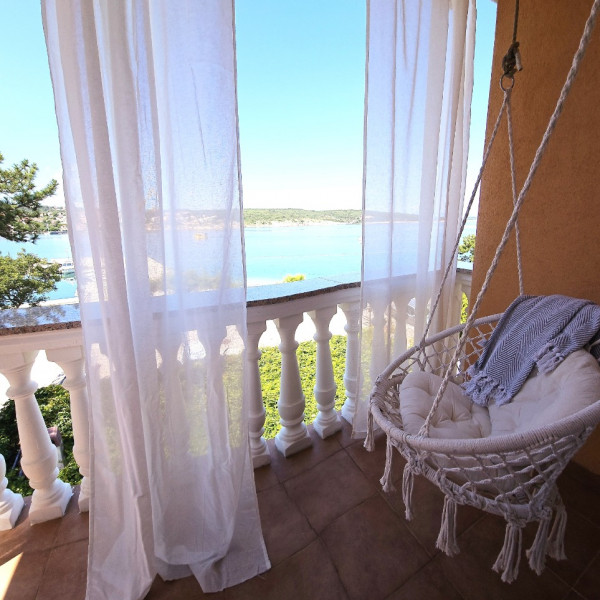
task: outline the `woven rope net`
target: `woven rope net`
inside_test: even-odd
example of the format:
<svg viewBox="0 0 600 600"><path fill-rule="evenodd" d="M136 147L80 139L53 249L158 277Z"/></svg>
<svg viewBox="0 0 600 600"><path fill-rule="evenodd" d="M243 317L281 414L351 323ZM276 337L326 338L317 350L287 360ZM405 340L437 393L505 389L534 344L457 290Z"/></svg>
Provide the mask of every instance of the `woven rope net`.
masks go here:
<svg viewBox="0 0 600 600"><path fill-rule="evenodd" d="M399 408L401 383L409 372L419 369L442 376L451 362L456 348L461 342L462 327L458 326L430 338L422 345L405 352L380 375L371 396L371 417L385 432L388 442L388 454L382 483L386 491L393 489L390 477L394 447L406 460L403 484L403 494L407 519L412 517L411 495L413 475L423 475L439 487L446 496L441 528L436 546L450 555L457 554L455 523L456 505L469 505L506 518L507 528L505 543L494 569L502 573L502 580L509 582L517 578L520 555L521 530L530 521L539 521L538 534L528 554L530 567L539 574L543 570L546 554L558 559L564 557L564 536L566 513L556 484L557 478L600 420L600 400L584 410L550 425L526 432L485 438L452 440L412 435L404 431ZM480 343L490 336L500 315L476 320L450 379L459 384L467 378L466 368L479 357L482 350Z"/></svg>

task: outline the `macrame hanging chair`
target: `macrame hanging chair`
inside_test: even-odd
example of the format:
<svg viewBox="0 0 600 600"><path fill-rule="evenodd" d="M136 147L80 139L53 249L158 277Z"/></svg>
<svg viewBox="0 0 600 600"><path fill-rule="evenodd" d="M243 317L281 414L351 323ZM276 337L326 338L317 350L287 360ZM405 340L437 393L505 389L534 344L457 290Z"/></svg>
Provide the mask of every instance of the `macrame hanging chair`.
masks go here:
<svg viewBox="0 0 600 600"><path fill-rule="evenodd" d="M556 559L565 559L564 536L566 524L566 511L557 487L557 478L600 421L600 389L593 390L594 402L575 413L534 429L500 435L462 439L430 437L431 424L448 387L470 380L468 368L482 355L484 345L503 315L477 318L478 309L513 229L516 234L520 293L524 294L517 217L571 87L588 44L600 5L600 0L595 0L563 89L520 193L516 194L510 101L515 72L521 68L516 38L518 7L517 0L513 41L503 63L502 87L504 100L484 154L483 162L454 247L455 254L486 163L503 114L507 117L514 208L481 288L466 323L429 337L428 332L445 283L454 264L454 256L448 265L421 342L397 358L378 377L370 397L368 433L364 446L371 451L374 445L373 430L376 422L387 436L386 466L381 482L385 491L392 491L391 475L392 459L395 447L406 461L402 483L402 491L407 520L412 517L411 497L414 475L421 474L438 486L445 496L441 526L436 546L450 556L459 552L456 537L456 505L470 505L504 518L507 522L504 544L493 567L505 582L512 582L517 578L521 552L523 526L530 522L538 522L537 534L527 554L530 567L538 574L543 571L547 554ZM400 406L404 399L401 388L408 374L419 373L439 375L441 380L430 409L419 431L410 433L402 416Z"/></svg>

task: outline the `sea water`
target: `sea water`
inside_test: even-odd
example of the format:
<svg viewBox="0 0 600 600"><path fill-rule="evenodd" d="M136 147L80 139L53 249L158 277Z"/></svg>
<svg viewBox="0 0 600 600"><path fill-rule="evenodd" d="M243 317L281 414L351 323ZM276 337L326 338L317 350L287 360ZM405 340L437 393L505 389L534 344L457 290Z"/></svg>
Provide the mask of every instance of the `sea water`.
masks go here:
<svg viewBox="0 0 600 600"><path fill-rule="evenodd" d="M245 232L245 243L247 278L249 286L261 285L280 282L288 275L302 274L308 279L319 277L335 277L343 274L356 273L358 280L361 267L362 237L362 226L358 224L314 224L294 226L268 226L246 227ZM47 259L71 260L71 250L67 234L46 234L40 236L36 243L11 242L0 238L0 253L15 256L21 248ZM62 299L73 298L76 294L76 280L72 277L66 277L59 282L56 290L49 294L49 299ZM475 233L475 222L471 219L464 234Z"/></svg>

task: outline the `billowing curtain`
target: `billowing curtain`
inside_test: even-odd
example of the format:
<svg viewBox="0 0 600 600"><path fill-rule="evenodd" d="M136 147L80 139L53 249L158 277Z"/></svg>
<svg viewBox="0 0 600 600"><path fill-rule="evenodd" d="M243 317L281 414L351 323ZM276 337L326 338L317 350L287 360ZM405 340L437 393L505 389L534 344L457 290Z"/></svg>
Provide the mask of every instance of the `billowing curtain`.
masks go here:
<svg viewBox="0 0 600 600"><path fill-rule="evenodd" d="M419 341L447 263L451 256L461 216L466 174L475 31L475 0L370 0L368 15L367 85L365 119L365 141L362 299L361 368L360 400L354 422L355 436L365 431L368 395L376 377L398 354ZM458 321L460 304L454 296L454 275L448 280L430 334Z"/></svg>
<svg viewBox="0 0 600 600"><path fill-rule="evenodd" d="M266 571L269 566L261 531L247 438L242 352L246 329L245 278L238 147L233 2L224 0L42 0L42 9L58 119L68 216L77 277L90 397L92 479L87 599L143 599L157 573L169 580L193 574L206 592L216 591Z"/></svg>

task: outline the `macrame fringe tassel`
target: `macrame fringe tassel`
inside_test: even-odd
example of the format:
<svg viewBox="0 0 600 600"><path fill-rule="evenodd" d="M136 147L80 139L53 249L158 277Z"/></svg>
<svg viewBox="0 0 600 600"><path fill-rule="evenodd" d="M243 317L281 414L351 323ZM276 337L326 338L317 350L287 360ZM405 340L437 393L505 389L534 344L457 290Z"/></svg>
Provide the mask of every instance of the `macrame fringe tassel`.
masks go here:
<svg viewBox="0 0 600 600"><path fill-rule="evenodd" d="M385 466L384 473L380 481L383 491L387 493L395 491L395 488L391 480L391 476L393 457L393 453L394 447L391 441L390 437L387 438L386 453L386 461Z"/></svg>
<svg viewBox="0 0 600 600"><path fill-rule="evenodd" d="M364 447L367 451L371 452L375 449L374 438L374 428L373 415L369 410L367 418L367 434L364 443Z"/></svg>
<svg viewBox="0 0 600 600"><path fill-rule="evenodd" d="M548 541L547 554L557 560L563 560L567 559L564 547L564 542L567 520L567 514L565 506L561 503L556 510L556 514L552 529Z"/></svg>
<svg viewBox="0 0 600 600"><path fill-rule="evenodd" d="M502 548L492 569L498 573L502 572L501 578L503 582L510 583L514 581L518 575L522 544L522 526L515 523L509 522L507 524L504 543Z"/></svg>
<svg viewBox="0 0 600 600"><path fill-rule="evenodd" d="M460 552L456 539L456 521L457 505L455 501L448 496L445 496L440 531L436 543L436 547L450 557L454 556Z"/></svg>
<svg viewBox="0 0 600 600"><path fill-rule="evenodd" d="M414 474L408 462L405 466L403 474L402 491L402 496L405 507L405 516L406 520L412 520L413 513L412 512L412 498L414 482Z"/></svg>
<svg viewBox="0 0 600 600"><path fill-rule="evenodd" d="M526 555L528 559L530 568L539 576L543 572L545 565L545 558L547 553L548 539L550 529L551 515L548 518L540 520L535 538L531 548L526 551Z"/></svg>

